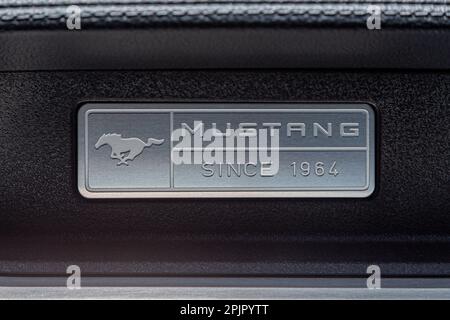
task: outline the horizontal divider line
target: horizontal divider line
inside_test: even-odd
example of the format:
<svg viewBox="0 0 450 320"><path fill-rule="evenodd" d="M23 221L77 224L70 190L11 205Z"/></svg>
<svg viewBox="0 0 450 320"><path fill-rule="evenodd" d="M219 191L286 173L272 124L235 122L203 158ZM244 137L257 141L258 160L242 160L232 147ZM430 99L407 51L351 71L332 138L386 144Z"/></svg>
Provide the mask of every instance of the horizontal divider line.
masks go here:
<svg viewBox="0 0 450 320"><path fill-rule="evenodd" d="M261 147L251 148L244 148L246 147L241 148L213 147L204 147L206 148L198 147L190 147L178 148L176 147L171 150L174 151L217 151L258 151L263 150L274 151L278 150L279 151L335 151L365 151L369 149L366 147L293 147L265 148Z"/></svg>

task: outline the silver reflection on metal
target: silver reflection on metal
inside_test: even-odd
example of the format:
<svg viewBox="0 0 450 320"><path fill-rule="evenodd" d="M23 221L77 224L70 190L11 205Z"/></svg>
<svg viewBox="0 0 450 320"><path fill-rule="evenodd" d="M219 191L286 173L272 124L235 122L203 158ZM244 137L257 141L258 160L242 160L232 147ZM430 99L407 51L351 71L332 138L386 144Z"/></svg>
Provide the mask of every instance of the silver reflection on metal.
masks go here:
<svg viewBox="0 0 450 320"><path fill-rule="evenodd" d="M367 104L309 104L287 103L86 103L80 109L78 115L78 187L81 194L88 198L119 198L238 197L367 197L372 194L375 187L375 116L372 107Z"/></svg>

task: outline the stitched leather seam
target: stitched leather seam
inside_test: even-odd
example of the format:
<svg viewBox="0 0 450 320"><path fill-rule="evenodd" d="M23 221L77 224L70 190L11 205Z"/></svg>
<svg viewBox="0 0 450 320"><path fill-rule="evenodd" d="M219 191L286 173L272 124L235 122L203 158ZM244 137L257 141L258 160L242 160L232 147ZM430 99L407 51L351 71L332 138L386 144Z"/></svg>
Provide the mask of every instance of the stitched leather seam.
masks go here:
<svg viewBox="0 0 450 320"><path fill-rule="evenodd" d="M216 16L228 16L232 17L241 16L248 16L281 17L285 16L302 17L349 17L353 16L360 17L370 15L367 11L360 9L334 9L330 8L324 10L315 8L307 9L289 7L288 10L282 6L278 6L275 8L240 8L224 7L208 8L207 6L202 8L175 8L171 10L145 6L140 9L127 7L114 6L108 9L95 7L82 7L83 11L82 18L86 19L95 18L115 18L124 17L130 20L134 18L145 18L150 16L167 17L189 17L206 18ZM11 10L0 9L0 21L7 22L29 22L45 20L58 20L66 17L65 7L57 9L51 7L48 11L37 12L27 13L25 9L13 14ZM382 16L407 18L413 16L417 18L424 18L428 17L439 18L448 18L450 15L450 8L443 6L441 10L428 10L424 8L410 10L405 8L397 10L393 9L382 11Z"/></svg>
<svg viewBox="0 0 450 320"><path fill-rule="evenodd" d="M49 0L45 1L39 0L18 0L12 1L4 1L0 3L0 7L11 7L42 6L46 7L51 6L74 5L96 5L100 6L117 5L140 5L151 4L156 5L161 4L165 5L176 4L189 4L193 5L198 4L206 5L211 4L221 4L225 5L234 4L268 4L318 4L322 5L351 4L380 4L401 5L450 4L450 0L408 0L404 1L400 0L395 1L391 0L230 0L147 0L130 0L126 1L114 0L99 1L91 0Z"/></svg>

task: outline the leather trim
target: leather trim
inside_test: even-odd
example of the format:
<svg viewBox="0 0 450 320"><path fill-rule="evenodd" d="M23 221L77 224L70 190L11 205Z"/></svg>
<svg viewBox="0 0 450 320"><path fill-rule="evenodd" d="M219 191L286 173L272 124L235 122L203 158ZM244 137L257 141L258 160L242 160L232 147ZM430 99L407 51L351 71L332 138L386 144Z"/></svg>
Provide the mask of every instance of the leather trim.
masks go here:
<svg viewBox="0 0 450 320"><path fill-rule="evenodd" d="M406 27L414 28L435 27L450 27L450 6L448 1L391 1L383 2L378 0L364 1L257 1L253 0L239 1L225 1L209 0L205 1L183 0L152 1L144 0L131 1L91 0L72 1L62 0L44 1L30 0L4 1L0 7L0 30L41 29L65 29L66 12L68 5L78 4L82 11L82 29L111 28L124 28L166 26L305 26L313 27L333 26L341 26L366 28L366 20L369 15L368 6L374 3L381 6L383 27Z"/></svg>
<svg viewBox="0 0 450 320"><path fill-rule="evenodd" d="M0 53L0 71L23 70L155 69L218 68L353 68L432 69L450 69L450 3L446 0L409 0L405 1L359 0L234 0L77 0L8 0L0 2L0 39L2 46ZM81 5L81 30L68 30L66 24L67 6L74 4ZM382 5L381 30L368 30L366 23L371 3Z"/></svg>
<svg viewBox="0 0 450 320"><path fill-rule="evenodd" d="M81 70L170 69L263 68L378 69L433 69L450 70L450 31L441 29L370 31L366 29L287 28L157 28L149 29L86 30L82 32L70 32L65 30L0 32L0 71L51 70Z"/></svg>

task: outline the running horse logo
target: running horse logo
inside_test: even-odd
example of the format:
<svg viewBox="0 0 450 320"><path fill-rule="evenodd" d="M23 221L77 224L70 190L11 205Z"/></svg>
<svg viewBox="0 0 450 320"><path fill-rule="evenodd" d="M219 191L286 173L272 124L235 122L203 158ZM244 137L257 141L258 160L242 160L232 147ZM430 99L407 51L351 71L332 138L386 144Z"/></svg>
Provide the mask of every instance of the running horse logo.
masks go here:
<svg viewBox="0 0 450 320"><path fill-rule="evenodd" d="M108 134L104 134L100 137L95 145L95 149L99 149L101 147L106 144L111 147L111 159L116 159L121 160L117 163L117 167L123 164L128 166L127 161L132 161L143 152L144 148L149 147L153 145L160 145L164 143L164 139L157 139L149 138L146 143L138 138L122 138L122 134L110 133Z"/></svg>

